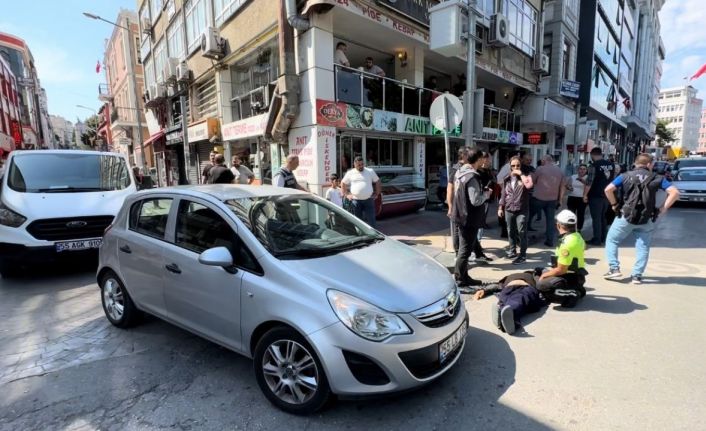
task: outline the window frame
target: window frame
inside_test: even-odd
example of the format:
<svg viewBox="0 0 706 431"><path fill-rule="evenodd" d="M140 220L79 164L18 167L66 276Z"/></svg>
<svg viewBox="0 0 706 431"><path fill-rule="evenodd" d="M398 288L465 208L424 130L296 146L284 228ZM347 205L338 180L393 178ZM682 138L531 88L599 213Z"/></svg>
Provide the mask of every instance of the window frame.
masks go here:
<svg viewBox="0 0 706 431"><path fill-rule="evenodd" d="M154 196L150 195L140 199L131 204L128 214L127 221L127 229L130 231L143 236L162 241L169 242L170 222L174 208L174 204L177 199L171 196ZM158 200L167 200L171 201L164 228L164 233L162 237L160 237L148 231L143 231L137 227L143 205L149 201L155 201ZM133 220L135 208L138 208L137 213L137 219L135 220L133 226Z"/></svg>
<svg viewBox="0 0 706 431"><path fill-rule="evenodd" d="M207 28L212 25L213 21L211 15L211 2L207 0L187 0L183 6L185 21L185 43L188 56L200 48L200 42L201 36L205 30ZM205 12L205 24L199 31L194 33L194 40L189 41L190 32L189 24L193 25L196 21L190 22L190 20L199 6L203 5Z"/></svg>
<svg viewBox="0 0 706 431"><path fill-rule="evenodd" d="M175 18L166 29L166 42L168 57L177 58L181 61L185 59L187 55L186 38L184 28L184 24L180 11ZM171 41L174 40L174 36L179 36L181 40L181 52L177 54L172 52L172 45Z"/></svg>
<svg viewBox="0 0 706 431"><path fill-rule="evenodd" d="M243 8L247 1L248 0L213 0L213 13L214 17L213 21L218 28L222 25L236 13ZM219 12L218 8L222 5L222 8Z"/></svg>

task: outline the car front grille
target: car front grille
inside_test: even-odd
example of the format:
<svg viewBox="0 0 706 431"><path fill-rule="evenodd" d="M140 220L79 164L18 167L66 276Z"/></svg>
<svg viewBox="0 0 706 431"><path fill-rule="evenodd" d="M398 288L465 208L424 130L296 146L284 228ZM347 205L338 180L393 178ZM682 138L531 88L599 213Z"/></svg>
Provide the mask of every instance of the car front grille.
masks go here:
<svg viewBox="0 0 706 431"><path fill-rule="evenodd" d="M92 216L88 217L77 217L46 219L36 220L27 226L27 231L34 237L40 240L55 241L79 239L102 237L105 230L113 221L114 216Z"/></svg>
<svg viewBox="0 0 706 431"><path fill-rule="evenodd" d="M454 320L461 308L462 304L461 298L457 291L454 291L446 297L426 307L411 313L417 320L426 326L433 328L435 328L443 326Z"/></svg>

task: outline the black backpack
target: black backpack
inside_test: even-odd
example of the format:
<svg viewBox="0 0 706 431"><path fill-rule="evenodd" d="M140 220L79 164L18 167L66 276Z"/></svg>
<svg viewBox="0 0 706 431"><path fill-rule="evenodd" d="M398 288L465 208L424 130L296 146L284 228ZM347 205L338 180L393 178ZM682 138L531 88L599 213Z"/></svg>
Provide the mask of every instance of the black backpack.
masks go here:
<svg viewBox="0 0 706 431"><path fill-rule="evenodd" d="M472 211L472 205L468 193L468 185L470 181L479 181L477 173L471 171L471 172L463 176L459 179L459 183L455 186L452 210L452 218L455 223L460 226L466 226L469 220L469 212Z"/></svg>
<svg viewBox="0 0 706 431"><path fill-rule="evenodd" d="M625 176L622 188L623 192L622 215L628 223L636 225L647 224L650 220L654 221L658 214L655 203L655 193L651 190L650 185L657 177L657 174L643 170L629 172ZM647 175L641 178L640 174Z"/></svg>

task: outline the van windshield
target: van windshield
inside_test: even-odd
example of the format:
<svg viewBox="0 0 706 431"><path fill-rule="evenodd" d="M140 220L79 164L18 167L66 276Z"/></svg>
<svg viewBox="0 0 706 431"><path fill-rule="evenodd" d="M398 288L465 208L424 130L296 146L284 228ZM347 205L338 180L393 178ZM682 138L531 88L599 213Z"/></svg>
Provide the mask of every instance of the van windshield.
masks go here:
<svg viewBox="0 0 706 431"><path fill-rule="evenodd" d="M11 189L19 192L36 193L58 193L123 190L132 183L129 170L123 158L104 154L67 154L45 153L38 151L32 153L17 155L13 158L11 168L7 171L8 179L8 185Z"/></svg>

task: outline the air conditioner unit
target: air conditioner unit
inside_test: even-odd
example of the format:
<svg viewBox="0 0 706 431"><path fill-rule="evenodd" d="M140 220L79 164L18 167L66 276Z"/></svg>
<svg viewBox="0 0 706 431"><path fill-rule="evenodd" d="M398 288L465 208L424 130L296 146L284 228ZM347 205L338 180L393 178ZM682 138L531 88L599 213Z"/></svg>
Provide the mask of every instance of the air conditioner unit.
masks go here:
<svg viewBox="0 0 706 431"><path fill-rule="evenodd" d="M533 71L538 72L545 73L549 73L550 64L549 63L549 56L543 53L537 53L534 58Z"/></svg>
<svg viewBox="0 0 706 431"><path fill-rule="evenodd" d="M148 99L149 101L153 101L158 98L157 92L158 94L158 84L154 83L149 85L149 95Z"/></svg>
<svg viewBox="0 0 706 431"><path fill-rule="evenodd" d="M189 82L191 79L191 71L190 71L186 62L182 62L177 65L177 72L176 74L178 83L179 82Z"/></svg>
<svg viewBox="0 0 706 431"><path fill-rule="evenodd" d="M157 98L159 99L163 99L167 97L168 93L167 89L167 85L163 83L159 84L158 82L157 87Z"/></svg>
<svg viewBox="0 0 706 431"><path fill-rule="evenodd" d="M219 36L217 28L213 27L208 27L201 36L201 53L203 57L215 59L221 59L224 55L225 40Z"/></svg>
<svg viewBox="0 0 706 431"><path fill-rule="evenodd" d="M152 26L150 21L149 18L143 18L141 21L142 32L147 34L151 34L152 32Z"/></svg>
<svg viewBox="0 0 706 431"><path fill-rule="evenodd" d="M269 107L270 102L274 89L274 85L265 85L254 90L249 93L250 99L250 106L254 113L262 113L267 111Z"/></svg>
<svg viewBox="0 0 706 431"><path fill-rule="evenodd" d="M177 68L179 65L179 60L176 58L169 57L165 63L163 72L163 76L166 82L172 83L177 81Z"/></svg>
<svg viewBox="0 0 706 431"><path fill-rule="evenodd" d="M490 22L489 43L491 46L500 47L509 46L509 21L503 14L498 13L491 16Z"/></svg>

